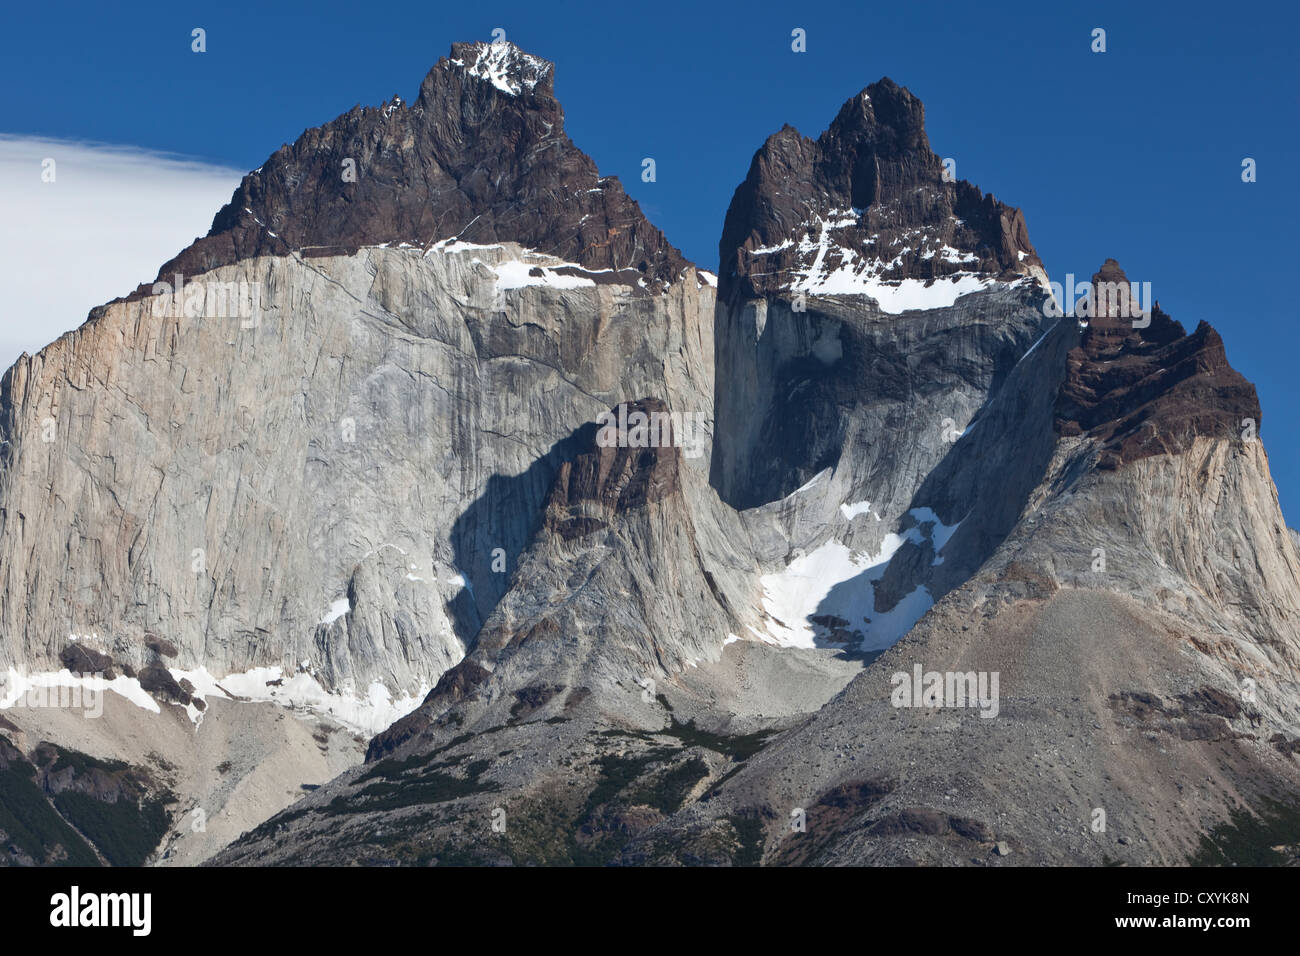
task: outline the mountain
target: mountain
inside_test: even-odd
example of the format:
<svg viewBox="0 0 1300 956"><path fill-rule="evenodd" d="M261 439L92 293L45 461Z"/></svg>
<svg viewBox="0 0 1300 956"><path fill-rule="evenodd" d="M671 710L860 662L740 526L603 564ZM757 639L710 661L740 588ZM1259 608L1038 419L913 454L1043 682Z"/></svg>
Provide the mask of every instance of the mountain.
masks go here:
<svg viewBox="0 0 1300 956"><path fill-rule="evenodd" d="M564 134L552 64L506 43L456 45L427 75L416 103L355 110L285 146L246 178L203 236L132 294L94 311L85 326L14 366L0 384L0 660L17 692L54 682L59 667L112 680L102 721L84 721L64 708L6 708L13 761L41 768L44 741L123 766L141 808L164 792L173 825L201 810L212 826L155 839L154 862L675 864L1286 862L1297 854L1300 560L1267 469L1258 399L1206 322L1189 334L1107 259L1078 303L1057 301L1020 212L958 179L928 145L921 102L886 78L850 98L815 141L786 126L759 148L724 220L717 278L687 262ZM76 847L53 823L14 862L49 862ZM256 289L253 307L229 315L229 295Z"/></svg>
<svg viewBox="0 0 1300 956"><path fill-rule="evenodd" d="M576 431L612 405L656 393L710 428L713 277L684 262L611 178L601 178L563 134L562 114L550 93L552 68L507 47L458 46L432 70L414 107L354 111L280 151L243 182L211 231L160 271L165 293L148 286L94 311L84 326L14 366L0 382L0 673L12 668L11 694L27 675L57 672L66 647L77 642L117 665L118 681L161 670L204 734L225 706L200 713L190 699L274 701L318 715L335 741L373 734L415 705L461 657L506 588ZM333 745L289 762L275 787L282 805L339 770ZM189 785L211 818L227 805L226 752L217 746ZM355 184L335 175L352 154L359 160ZM34 709L24 716L43 734L48 713ZM176 652L163 662L150 646L159 638ZM96 751L111 756L121 739L111 738Z"/></svg>

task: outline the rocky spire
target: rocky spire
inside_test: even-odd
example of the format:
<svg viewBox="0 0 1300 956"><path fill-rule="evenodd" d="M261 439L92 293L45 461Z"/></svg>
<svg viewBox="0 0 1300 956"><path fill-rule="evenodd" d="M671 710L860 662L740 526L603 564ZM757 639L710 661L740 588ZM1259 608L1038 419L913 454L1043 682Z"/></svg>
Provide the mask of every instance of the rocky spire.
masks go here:
<svg viewBox="0 0 1300 956"><path fill-rule="evenodd" d="M1221 336L1204 320L1190 335L1155 302L1145 311L1139 308L1128 277L1115 259L1108 259L1093 277L1085 327L1079 345L1068 354L1067 373L1057 401L1057 430L1064 435L1088 434L1105 442L1099 465L1107 469L1154 454L1172 454L1185 450L1195 437L1239 438L1247 418L1257 431L1262 416L1254 386L1229 365Z"/></svg>
<svg viewBox="0 0 1300 956"><path fill-rule="evenodd" d="M885 77L846 102L829 127L816 141L787 125L768 139L755 155L745 181L737 189L728 211L720 247L720 279L722 290L747 297L804 292L811 294L872 294L872 288L911 279L1046 276L1029 240L1023 215L953 175L931 148L924 128L924 109L920 99Z"/></svg>

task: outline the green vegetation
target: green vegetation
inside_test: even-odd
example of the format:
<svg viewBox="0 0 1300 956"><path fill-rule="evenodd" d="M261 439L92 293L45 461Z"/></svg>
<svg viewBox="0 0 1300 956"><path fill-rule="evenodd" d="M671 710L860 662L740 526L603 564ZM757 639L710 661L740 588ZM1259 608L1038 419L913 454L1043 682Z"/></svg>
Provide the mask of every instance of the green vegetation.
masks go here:
<svg viewBox="0 0 1300 956"><path fill-rule="evenodd" d="M248 840L255 840L272 837L280 828L312 812L313 808L303 808L284 811L272 817L256 827L248 835Z"/></svg>
<svg viewBox="0 0 1300 956"><path fill-rule="evenodd" d="M736 761L744 761L762 749L777 731L761 731L744 735L734 735L716 734L697 728L693 719L683 724L670 715L670 727L662 731L631 731L615 728L600 731L597 736L636 739L654 742L657 737L669 736L677 739L683 747L700 746L728 757Z"/></svg>
<svg viewBox="0 0 1300 956"><path fill-rule="evenodd" d="M1229 820L1215 827L1210 834L1202 836L1198 849L1189 860L1191 866L1279 866L1289 862L1286 856L1273 847L1300 845L1300 806L1265 797L1261 799L1254 815L1246 808L1233 809Z"/></svg>
<svg viewBox="0 0 1300 956"><path fill-rule="evenodd" d="M660 732L660 736L666 735L675 737L681 741L684 746L700 746L717 752L737 761L744 761L762 749L775 731L761 731L750 734L731 736L715 734L697 729L693 720L683 724L670 717L671 724L668 730Z"/></svg>
<svg viewBox="0 0 1300 956"><path fill-rule="evenodd" d="M160 842L168 829L167 798L134 800L121 795L114 803L99 799L89 794L68 790L54 796L54 802L59 811L93 842L110 864L117 866L142 866Z"/></svg>
<svg viewBox="0 0 1300 956"><path fill-rule="evenodd" d="M616 861L635 836L680 810L710 773L709 759L693 747L713 751L739 764L763 748L774 732L733 735L712 733L670 717L669 727L662 731L603 730L592 737L631 743L626 752L596 756L585 775L595 779L584 789L561 787L549 795L514 796L507 807L507 831L492 833L483 803L459 804L457 799L501 791L501 785L485 778L492 762L469 752L439 760L440 755L473 739L512 728L509 724L459 736L432 752L378 761L355 780L360 789L315 811L329 817L428 806L433 813L387 818L381 833L368 835L353 844L362 858L378 863L448 866L510 861L520 865L600 866ZM720 825L717 861L756 865L764 849L762 821L744 816ZM275 828L309 811L303 810L263 824L253 835L269 837ZM554 725L568 719L561 716L543 721ZM503 748L498 758L514 752L513 748Z"/></svg>
<svg viewBox="0 0 1300 956"><path fill-rule="evenodd" d="M9 841L38 863L44 864L56 845L62 846L66 855L59 865L99 867L100 862L91 848L56 812L33 779L34 770L29 763L16 763L0 769L0 827L8 836Z"/></svg>
<svg viewBox="0 0 1300 956"><path fill-rule="evenodd" d="M479 793L500 791L500 785L492 781L480 782L480 777L490 766L489 760L475 760L466 769L467 777L460 777L431 768L414 777L386 777L383 781L371 784L349 799L339 796L324 808L325 813L335 815L398 809L411 806L436 804ZM445 768L464 759L460 757L436 766ZM361 779L370 779L378 775L373 771Z"/></svg>
<svg viewBox="0 0 1300 956"><path fill-rule="evenodd" d="M596 762L600 769L600 778L590 793L578 818L580 822L591 816L596 809L610 802L620 793L647 772L650 765L674 756L674 750L662 747L653 749L634 757L611 755L599 757Z"/></svg>
<svg viewBox="0 0 1300 956"><path fill-rule="evenodd" d="M759 866L762 858L764 846L764 830L762 822L757 816L744 816L734 815L727 818L736 832L740 847L733 859L735 866L754 867Z"/></svg>
<svg viewBox="0 0 1300 956"><path fill-rule="evenodd" d="M171 823L167 806L176 801L171 793L155 785L146 771L120 760L105 760L43 742L34 753L35 766L19 756L0 772L0 828L8 834L10 842L39 863L45 863L57 846L62 846L67 865L100 866L96 852L115 866L142 866L161 841ZM45 784L38 784L38 772L41 780L57 781L58 792L48 796Z"/></svg>
<svg viewBox="0 0 1300 956"><path fill-rule="evenodd" d="M447 749L446 747L427 754L417 754L401 760L389 758L380 761L360 777L353 783L358 784L371 780L378 779L397 780L408 772L422 768L427 771L431 771L453 767L464 761L468 755L462 755L434 763L430 763L433 757Z"/></svg>
<svg viewBox="0 0 1300 956"><path fill-rule="evenodd" d="M652 779L649 784L637 789L630 798L631 803L648 805L666 814L670 814L680 809L690 791L710 773L706 763L698 757L693 757L685 762Z"/></svg>
<svg viewBox="0 0 1300 956"><path fill-rule="evenodd" d="M101 760L77 751L59 748L57 758L49 769L50 773L57 773L70 767L74 769L76 775L80 776L94 770L100 770L109 774L118 774L130 770L130 765L120 760Z"/></svg>

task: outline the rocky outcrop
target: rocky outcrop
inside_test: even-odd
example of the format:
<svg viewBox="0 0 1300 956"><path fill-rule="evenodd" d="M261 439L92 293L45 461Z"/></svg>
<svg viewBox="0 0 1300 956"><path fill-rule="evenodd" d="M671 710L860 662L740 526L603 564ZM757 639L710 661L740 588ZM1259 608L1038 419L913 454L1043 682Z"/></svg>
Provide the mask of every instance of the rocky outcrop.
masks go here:
<svg viewBox="0 0 1300 956"><path fill-rule="evenodd" d="M258 326L244 330L237 319L187 319L154 312L156 298L117 303L82 328L12 368L3 381L4 464L0 476L0 663L41 670L54 662L71 634L102 634L106 654L138 668L147 661L146 634L165 635L181 653L169 667L206 666L214 675L273 665L292 675L303 665L325 686L364 693L376 680L394 695L424 692L458 659L499 596L542 515L544 500L574 430L617 402L650 393L673 395L676 407L706 417L711 404L710 333L700 316L712 309L712 289L690 277L661 296L642 296L622 285L507 287L496 270L527 258L517 246L477 251L369 249L347 258L260 258L216 271L214 279L255 283L266 290ZM56 441L41 441L48 421Z"/></svg>
<svg viewBox="0 0 1300 956"><path fill-rule="evenodd" d="M26 755L6 737L0 734L0 842L0 865L140 866L153 856L169 825L169 807L176 798L148 768L130 765L120 760L104 761L43 740Z"/></svg>
<svg viewBox="0 0 1300 956"><path fill-rule="evenodd" d="M611 408L602 429L582 429L587 448L557 469L541 526L512 579L511 587L481 629L467 657L445 675L420 708L371 744L369 760L397 751L409 753L438 737L447 727L519 719L518 691L530 685L529 675L545 674L547 686L591 689L616 685L626 689L587 702L587 708L610 714L644 709L641 689L718 657L727 637L756 623L755 559L738 516L719 501L698 471L685 466L682 431L673 429L670 406L658 398L646 398Z"/></svg>
<svg viewBox="0 0 1300 956"><path fill-rule="evenodd" d="M1191 335L1157 308L1133 317L1102 307L1081 328L1065 316L1026 355L924 484L915 501L933 505L886 566L875 589L877 611L920 586L939 598L935 606L834 700L725 780L706 803L647 832L624 851L624 858L663 863L687 861L739 817L762 821L761 857L768 863L995 865L1009 853L1022 863L1231 863L1285 857L1284 847L1257 847L1234 824L1243 803L1281 833L1294 831L1293 806L1273 803L1273 794L1295 791L1300 773L1287 745L1300 718L1300 556L1282 519L1262 444L1238 419L1259 418L1253 389L1227 363L1218 337L1205 322ZM1000 677L988 708L939 694L929 706L898 698L917 668L940 676ZM784 821L791 807L819 807L863 778L889 775L916 767L880 794L824 818L815 836L791 835ZM1111 259L1093 281L1128 282ZM960 834L944 824L944 813L975 822ZM937 548L932 538L944 523L960 525Z"/></svg>
<svg viewBox="0 0 1300 956"><path fill-rule="evenodd" d="M411 861L827 864L1178 863L1238 859L1225 832L1235 799L1266 809L1265 795L1300 783L1289 743L1297 732L1300 559L1281 518L1261 444L1221 425L1258 409L1207 325L1190 336L1157 308L1136 324L1103 307L1082 329L1073 316L1055 317L1040 285L1007 276L944 307L885 314L871 295L823 297L798 310L788 289L719 304L715 486L749 507L738 513L699 493L697 473L660 451L589 447L558 473L540 532L458 676L372 749L370 766L300 805L291 843L246 838L217 858L224 864L336 860L336 816L347 819L349 860L387 862L395 851L363 836L391 823L391 793L426 793L433 759L487 768L437 785L462 796L427 808L437 822L398 844ZM779 643L803 641L802 614L813 642L877 648L881 655L816 714L776 727L699 706L698 682L672 674L717 666L687 638L734 627ZM922 670L1000 679L991 696L952 707L898 706L896 677ZM457 818L508 804L512 820L575 835L552 844L467 838ZM702 540L700 567L716 601L694 600L691 579L664 580ZM525 711L518 692L541 686L562 689ZM760 595L744 589L746 561L761 566ZM787 821L800 811L816 825L793 835ZM714 709L742 698L733 689L709 702ZM1143 423L1157 424L1158 442L1141 437ZM1111 263L1096 278L1122 280Z"/></svg>
<svg viewBox="0 0 1300 956"><path fill-rule="evenodd" d="M1189 335L1154 302L1148 314L1140 314L1125 302L1104 302L1094 293L1096 304L1078 347L1069 355L1067 379L1058 401L1058 428L1063 435L1086 434L1105 443L1101 466L1110 468L1150 455L1178 453L1189 448L1196 437L1224 438L1258 434L1262 416L1254 387L1229 365L1221 337L1205 320ZM1093 289L1130 289L1130 281L1114 260L1109 258L1092 280Z"/></svg>
<svg viewBox="0 0 1300 956"><path fill-rule="evenodd" d="M660 501L681 490L679 473L681 428L674 432L668 407L658 398L626 403L610 412L610 419L625 418L622 427L612 424L608 442L597 436L596 447L561 465L547 502L544 522L546 529L567 540L582 537L606 528L618 515Z"/></svg>

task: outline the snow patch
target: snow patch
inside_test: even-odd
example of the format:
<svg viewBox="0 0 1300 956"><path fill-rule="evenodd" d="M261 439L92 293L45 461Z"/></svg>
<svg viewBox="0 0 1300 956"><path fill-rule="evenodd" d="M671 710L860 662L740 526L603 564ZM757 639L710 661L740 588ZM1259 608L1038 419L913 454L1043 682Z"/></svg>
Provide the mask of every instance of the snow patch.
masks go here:
<svg viewBox="0 0 1300 956"><path fill-rule="evenodd" d="M425 254L426 257L433 253L457 253L461 252L494 250L503 248L502 244L489 244L483 245L467 242L451 237L432 244Z"/></svg>
<svg viewBox="0 0 1300 956"><path fill-rule="evenodd" d="M765 247L761 247L750 250L750 255L762 255L774 253L790 247L794 244L792 239L787 238L780 243L775 245Z"/></svg>
<svg viewBox="0 0 1300 956"><path fill-rule="evenodd" d="M590 277L561 274L552 271L556 266L548 267L522 261L515 260L501 263L491 267L497 276L496 289L501 290L508 290L534 286L547 286L559 289L568 289L584 287L593 287L596 283ZM573 264L561 263L562 266L570 268L582 268ZM533 270L539 270L541 275L532 275Z"/></svg>
<svg viewBox="0 0 1300 956"><path fill-rule="evenodd" d="M349 597L345 597L335 600L331 605L330 609L320 621L319 625L329 625L343 616L351 612L352 608Z"/></svg>
<svg viewBox="0 0 1300 956"><path fill-rule="evenodd" d="M880 277L902 265L902 256L912 251L912 246L903 247L890 261L860 259L856 252L835 242L831 231L856 224L857 220L850 218L825 220L817 217L815 222L807 224L809 231L800 241L797 251L813 260L807 267L795 271L790 287L791 292L821 295L863 295L875 299L882 311L888 314L951 307L961 296L989 288L996 282L995 277L968 272L927 280L912 278L887 280ZM944 244L939 251L947 262L960 263L978 261L973 254L963 253ZM840 211L832 210L830 216L843 215Z"/></svg>
<svg viewBox="0 0 1300 956"><path fill-rule="evenodd" d="M381 682L372 682L364 695L326 691L307 671L307 661L297 675L282 678L281 667L261 667L217 679L204 666L193 670L168 669L176 681L187 680L194 688L193 696L207 703L210 698L277 704L287 708L329 715L343 725L363 734L376 734L418 707L431 689L427 682L422 682L418 693L394 698ZM0 711L28 705L29 701L56 699L50 688L67 688L65 700L76 690L81 694L71 698L85 708L94 717L104 691L111 691L150 713L161 714L159 702L141 687L138 679L119 676L111 680L100 677L76 675L67 670L22 675L10 668L0 681ZM205 712L192 704L185 707L192 722L199 725ZM268 683L280 681L278 687Z"/></svg>
<svg viewBox="0 0 1300 956"><path fill-rule="evenodd" d="M215 678L203 667L191 671L171 669L172 676L178 680L187 679L195 688L194 696L202 698L239 699L249 702L277 704L292 710L306 711L329 716L348 727L365 734L375 734L416 709L431 689L425 681L415 695L404 694L396 699L380 681L373 681L362 696L347 691L329 692L310 674L301 672L289 677L284 677L280 666L254 668L248 671Z"/></svg>
<svg viewBox="0 0 1300 956"><path fill-rule="evenodd" d="M32 692L34 697L45 697L47 689L64 687L82 692L80 700L85 701L85 691L93 695L111 691L143 709L160 714L160 707L150 694L143 689L137 679L119 676L111 680L100 677L74 674L67 669L56 672L40 672L24 676L10 667L0 687L4 692L0 699L0 711L25 704L20 701ZM96 706L95 700L92 696L89 709L94 710Z"/></svg>
<svg viewBox="0 0 1300 956"><path fill-rule="evenodd" d="M908 541L920 547L928 539L935 553L932 565L943 563L940 553L962 522L945 525L930 507L918 507L907 512L916 523L902 534L887 533L877 553L855 552L837 540L829 540L810 553L796 558L782 571L761 577L764 596L761 602L768 618L766 636L754 631L763 640L785 647L812 648L828 629L814 623L810 618L823 615L842 619L847 623L836 627L861 636L858 644L864 651L887 648L907 633L934 604L933 596L925 585L918 585L887 612L875 610L875 588L896 552ZM858 514L871 513L869 501L841 505L841 512L850 520Z"/></svg>
<svg viewBox="0 0 1300 956"><path fill-rule="evenodd" d="M874 584L882 576L889 561L907 538L892 533L885 536L879 553L872 555L852 551L839 541L831 539L809 554L799 557L780 572L763 576L760 582L764 591L763 606L769 618L767 629L772 640L780 646L810 648L817 646L814 625L809 619L812 615L831 614L849 621L848 629L875 636L864 620L874 615ZM901 633L887 641L892 643Z"/></svg>
<svg viewBox="0 0 1300 956"><path fill-rule="evenodd" d="M908 513L918 523L907 532L908 537L918 545L927 537L931 542L935 555L932 565L941 564L944 560L940 552L960 526L962 521L958 521L952 525L944 525L934 511L927 507L912 508ZM921 531L921 526L927 523L933 523L927 536Z"/></svg>
<svg viewBox="0 0 1300 956"><path fill-rule="evenodd" d="M478 56L474 63L465 69L467 75L489 82L498 90L512 96L518 96L525 88L532 90L550 72L551 64L539 58L525 53L512 43L503 40L478 45Z"/></svg>
<svg viewBox="0 0 1300 956"><path fill-rule="evenodd" d="M1053 325L1048 330L1041 334L1038 338L1024 354L1019 361L1024 361L1028 356L1034 352L1037 348L1048 336L1055 328L1057 326Z"/></svg>
<svg viewBox="0 0 1300 956"><path fill-rule="evenodd" d="M840 509L846 520L851 521L859 514L871 514L871 503L865 500L854 503L845 503L840 505ZM881 520L880 515L875 515L877 521Z"/></svg>

